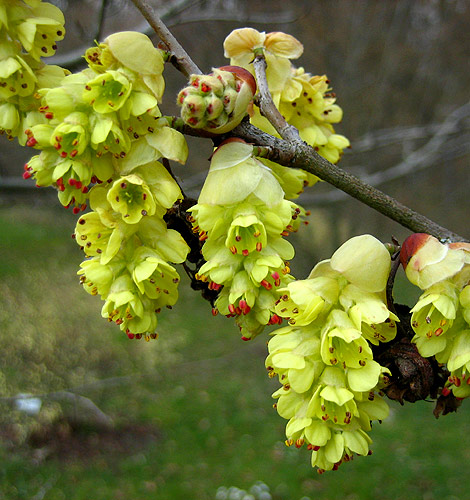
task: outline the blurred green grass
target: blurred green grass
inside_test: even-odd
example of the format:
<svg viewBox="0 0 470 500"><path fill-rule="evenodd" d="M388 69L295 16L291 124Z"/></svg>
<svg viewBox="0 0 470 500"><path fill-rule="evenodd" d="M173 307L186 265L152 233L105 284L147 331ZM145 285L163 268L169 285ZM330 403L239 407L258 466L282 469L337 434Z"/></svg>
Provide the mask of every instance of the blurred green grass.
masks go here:
<svg viewBox="0 0 470 500"><path fill-rule="evenodd" d="M119 329L100 318L100 300L83 292L75 275L82 256L70 236L74 219L58 209L27 209L20 207L0 208L0 328L3 340L0 361L0 388L5 398L21 392L39 394L75 388L115 421L114 431L100 429L90 420L88 426L75 427L56 424L70 417L65 408L45 397L41 413L33 418L1 403L0 499L91 500L129 500L166 499L213 500L218 487L234 485L246 489L258 479L269 485L274 500L327 499L367 500L432 499L452 500L469 498L464 467L470 457L470 436L466 401L458 413L434 420L431 401L403 407L393 404L390 418L372 430L374 455L342 465L338 471L320 476L309 466L309 451L284 447L284 422L272 408L271 393L278 388L277 382L268 378L264 366L266 335L247 343L240 342L238 330L230 320L211 316L208 304L187 287L181 289L181 302L161 316L157 342L129 341ZM50 429L41 446L28 443L28 434L41 435L41 429Z"/></svg>

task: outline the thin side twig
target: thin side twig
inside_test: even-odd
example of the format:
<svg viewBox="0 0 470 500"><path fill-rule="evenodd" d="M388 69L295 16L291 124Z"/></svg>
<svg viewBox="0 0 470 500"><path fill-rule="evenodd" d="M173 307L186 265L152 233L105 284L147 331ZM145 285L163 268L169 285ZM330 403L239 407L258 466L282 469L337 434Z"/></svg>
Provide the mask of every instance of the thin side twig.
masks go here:
<svg viewBox="0 0 470 500"><path fill-rule="evenodd" d="M258 103L261 114L266 117L283 139L289 141L302 142L298 130L287 122L277 109L273 101L270 91L269 91L266 73L267 64L264 55L260 53L256 55L253 63L259 92Z"/></svg>
<svg viewBox="0 0 470 500"><path fill-rule="evenodd" d="M150 6L146 0L132 0L133 3L142 14L155 32L171 53L175 66L187 77L192 74L202 74L202 72L168 29L157 14L154 9Z"/></svg>

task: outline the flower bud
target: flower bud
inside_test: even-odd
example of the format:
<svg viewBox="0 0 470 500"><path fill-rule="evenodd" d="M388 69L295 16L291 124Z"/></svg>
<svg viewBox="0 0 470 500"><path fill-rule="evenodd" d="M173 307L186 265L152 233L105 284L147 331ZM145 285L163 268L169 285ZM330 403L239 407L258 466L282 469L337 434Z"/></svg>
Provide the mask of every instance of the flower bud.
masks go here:
<svg viewBox="0 0 470 500"><path fill-rule="evenodd" d="M181 108L181 117L189 126L210 131L217 134L225 133L237 126L247 113L250 104L256 91L256 84L252 75L245 69L234 66L227 66L216 69L209 75L191 75L189 85L180 91L176 102Z"/></svg>

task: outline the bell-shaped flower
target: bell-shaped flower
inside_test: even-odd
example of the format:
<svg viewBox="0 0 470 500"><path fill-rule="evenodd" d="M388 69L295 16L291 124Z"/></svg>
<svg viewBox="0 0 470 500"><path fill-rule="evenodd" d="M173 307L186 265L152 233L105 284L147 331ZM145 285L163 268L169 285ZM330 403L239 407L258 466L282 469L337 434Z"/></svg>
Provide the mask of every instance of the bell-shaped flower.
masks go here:
<svg viewBox="0 0 470 500"><path fill-rule="evenodd" d="M87 82L83 95L84 101L90 104L97 113L104 114L119 110L125 103L129 96L132 90L132 85L128 78L121 72L109 70L104 73L100 74L93 79Z"/></svg>
<svg viewBox="0 0 470 500"><path fill-rule="evenodd" d="M140 293L154 300L155 308L174 305L177 301L178 297L178 286L180 278L174 267L169 264L165 261L152 249L141 246L135 249L130 265L132 277Z"/></svg>
<svg viewBox="0 0 470 500"><path fill-rule="evenodd" d="M107 194L107 198L114 211L120 213L124 222L128 224L134 224L138 222L145 216L151 216L155 214L156 210L156 203L149 187L142 178L134 174L119 178L111 186Z"/></svg>
<svg viewBox="0 0 470 500"><path fill-rule="evenodd" d="M0 99L8 99L15 96L24 97L33 93L37 79L29 65L21 55L13 55L9 57L6 57L0 60Z"/></svg>
<svg viewBox="0 0 470 500"><path fill-rule="evenodd" d="M75 238L77 242L82 248L84 252L87 256L100 256L100 260L102 264L108 263L117 253L120 249L122 241L128 235L126 230L128 225L115 221L107 220L105 225L97 212L90 212L81 216L77 223L75 231Z"/></svg>
<svg viewBox="0 0 470 500"><path fill-rule="evenodd" d="M326 277L320 277L310 280L297 280L289 284L287 288L279 289L281 296L276 306L276 312L279 316L288 318L291 325L301 326L310 324L321 314L326 312L336 301L338 297L339 288L336 280Z"/></svg>
<svg viewBox="0 0 470 500"><path fill-rule="evenodd" d="M156 312L152 306L152 301L140 295L131 277L127 274L123 274L115 280L110 289L101 311L102 317L106 318L110 321L114 321L124 331L128 334L139 334L150 332L154 332L157 324L157 319Z"/></svg>
<svg viewBox="0 0 470 500"><path fill-rule="evenodd" d="M412 315L411 320L411 325L415 333L413 340L417 345L421 355L425 357L433 356L445 349L447 341L447 337L446 333L452 326L457 315L457 311L459 306L459 298L457 289L450 281L446 280L437 282L426 290L421 296L416 304L411 310Z"/></svg>
<svg viewBox="0 0 470 500"><path fill-rule="evenodd" d="M230 228L228 232L225 244L233 253L240 253L245 256L254 251L260 251L267 243L267 237L265 227L255 214L249 215L240 215L232 221Z"/></svg>
<svg viewBox="0 0 470 500"><path fill-rule="evenodd" d="M340 303L348 314L357 329L361 330L367 340L376 345L380 342L387 342L393 339L396 335L396 322L398 319L394 314L389 311L380 294L365 291L350 283L343 289L339 298Z"/></svg>
<svg viewBox="0 0 470 500"><path fill-rule="evenodd" d="M57 47L56 42L62 40L65 35L64 22L65 24L64 16L59 8L49 3L38 2L36 5L32 5L31 17L26 18L25 20L16 26L17 35L25 50L35 59L39 61L41 57L49 57L55 54Z"/></svg>
<svg viewBox="0 0 470 500"><path fill-rule="evenodd" d="M89 131L89 123L87 114L80 112L73 112L66 117L60 124L56 126L51 135L50 141L51 145L55 148L62 157L69 156L73 158L82 154L88 146L90 136Z"/></svg>
<svg viewBox="0 0 470 500"><path fill-rule="evenodd" d="M92 295L98 295L105 297L108 295L110 288L115 279L120 275L125 268L126 264L125 260L116 258L106 264L101 264L99 256L87 259L80 264L80 269L77 273L80 277L80 281L87 292Z"/></svg>
<svg viewBox="0 0 470 500"><path fill-rule="evenodd" d="M331 367L327 366L320 377L319 382L308 405L306 416L314 417L325 422L329 420L336 424L342 425L351 423L352 418L359 415L357 409L354 399L354 393L347 388L346 379L344 371L339 368Z"/></svg>
<svg viewBox="0 0 470 500"><path fill-rule="evenodd" d="M299 329L288 327L276 331L276 335L271 339L268 345L269 355L266 360L266 366L270 372L278 374L281 380L284 375L286 376L292 389L299 394L307 391L322 372L324 365L320 357L320 342L318 329Z"/></svg>

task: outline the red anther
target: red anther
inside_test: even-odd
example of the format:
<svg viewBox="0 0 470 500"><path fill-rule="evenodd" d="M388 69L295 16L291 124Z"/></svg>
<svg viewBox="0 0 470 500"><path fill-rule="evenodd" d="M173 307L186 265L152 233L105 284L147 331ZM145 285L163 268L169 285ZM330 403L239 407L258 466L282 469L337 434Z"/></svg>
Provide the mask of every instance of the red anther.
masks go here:
<svg viewBox="0 0 470 500"><path fill-rule="evenodd" d="M27 140L26 145L26 146L31 147L35 146L36 145L38 141L32 136Z"/></svg>
<svg viewBox="0 0 470 500"><path fill-rule="evenodd" d="M135 337L136 339L140 339L142 338L142 334L140 333L136 334L135 333Z"/></svg>
<svg viewBox="0 0 470 500"><path fill-rule="evenodd" d="M158 335L157 333L151 333L150 336L151 339L157 339Z"/></svg>
<svg viewBox="0 0 470 500"><path fill-rule="evenodd" d="M439 328L434 332L435 336L439 336L443 333L443 329L441 328Z"/></svg>
<svg viewBox="0 0 470 500"><path fill-rule="evenodd" d="M212 314L213 316L217 316L219 312L218 309L214 308L212 308Z"/></svg>
<svg viewBox="0 0 470 500"><path fill-rule="evenodd" d="M285 237L289 236L289 231L287 231L285 230L281 232L281 235Z"/></svg>
<svg viewBox="0 0 470 500"><path fill-rule="evenodd" d="M249 254L249 253L248 249L244 249L243 251L242 249L242 255L244 256L248 256Z"/></svg>
<svg viewBox="0 0 470 500"><path fill-rule="evenodd" d="M73 178L71 178L68 180L68 184L71 186L75 186L75 185L77 181Z"/></svg>
<svg viewBox="0 0 470 500"><path fill-rule="evenodd" d="M451 393L451 390L447 387L443 387L441 392L442 396L446 397L447 396Z"/></svg>
<svg viewBox="0 0 470 500"><path fill-rule="evenodd" d="M305 213L306 216L310 216L311 215L311 211L309 210L308 209Z"/></svg>
<svg viewBox="0 0 470 500"><path fill-rule="evenodd" d="M338 470L340 463L336 463L336 465L335 463L332 470L334 471Z"/></svg>
<svg viewBox="0 0 470 500"><path fill-rule="evenodd" d="M80 207L80 211L82 211L86 210L87 206L86 202L85 204L84 202Z"/></svg>
<svg viewBox="0 0 470 500"><path fill-rule="evenodd" d="M199 85L199 80L197 77L192 83L191 85L195 87L198 87Z"/></svg>
<svg viewBox="0 0 470 500"><path fill-rule="evenodd" d="M115 322L118 326L119 325L123 323L123 319L122 318L118 318Z"/></svg>
<svg viewBox="0 0 470 500"><path fill-rule="evenodd" d="M256 251L260 252L262 249L262 244L261 242L257 242L256 245Z"/></svg>
<svg viewBox="0 0 470 500"><path fill-rule="evenodd" d="M76 181L75 186L76 189L81 189L83 185L81 181Z"/></svg>
<svg viewBox="0 0 470 500"><path fill-rule="evenodd" d="M301 448L303 445L305 441L303 440L305 439L297 439L295 442L296 449L297 448Z"/></svg>
<svg viewBox="0 0 470 500"><path fill-rule="evenodd" d="M233 304L229 304L228 307L229 312L232 314L236 313L235 312L235 306Z"/></svg>
<svg viewBox="0 0 470 500"><path fill-rule="evenodd" d="M22 175L23 179L25 179L25 180L30 178L31 176L32 178L32 173L28 172L30 171L25 171Z"/></svg>
<svg viewBox="0 0 470 500"><path fill-rule="evenodd" d="M235 238L236 241L239 242L243 239L242 238L240 235L237 235Z"/></svg>
<svg viewBox="0 0 470 500"><path fill-rule="evenodd" d="M236 253L237 255L237 248L234 246L230 247L230 249L231 253L235 255Z"/></svg>
<svg viewBox="0 0 470 500"><path fill-rule="evenodd" d="M244 336L243 337L242 335L241 340L245 341L249 341L252 339Z"/></svg>
<svg viewBox="0 0 470 500"><path fill-rule="evenodd" d="M84 194L88 193L89 189L88 186L83 186L81 190Z"/></svg>
<svg viewBox="0 0 470 500"><path fill-rule="evenodd" d="M320 450L320 446L314 445L313 444L312 449L313 451L317 451Z"/></svg>
<svg viewBox="0 0 470 500"><path fill-rule="evenodd" d="M270 319L269 322L269 324L281 324L282 322L282 318L275 314L273 314Z"/></svg>
<svg viewBox="0 0 470 500"><path fill-rule="evenodd" d="M205 83L202 83L201 87L201 91L205 93L207 93L211 91L211 87Z"/></svg>
<svg viewBox="0 0 470 500"><path fill-rule="evenodd" d="M454 377L454 383L456 387L459 387L461 384L461 382L460 378L456 377Z"/></svg>
<svg viewBox="0 0 470 500"><path fill-rule="evenodd" d="M67 157L67 153L66 151L62 151L60 154L60 155L62 158L66 158Z"/></svg>
<svg viewBox="0 0 470 500"><path fill-rule="evenodd" d="M128 332L126 332L129 339L134 339L135 337L136 336L132 333Z"/></svg>
<svg viewBox="0 0 470 500"><path fill-rule="evenodd" d="M79 213L80 211L80 207L75 206L72 210L73 214L75 214L75 215Z"/></svg>
<svg viewBox="0 0 470 500"><path fill-rule="evenodd" d="M52 119L54 116L52 112L46 112L44 116L48 119Z"/></svg>
<svg viewBox="0 0 470 500"><path fill-rule="evenodd" d="M235 310L236 315L241 315L242 313L242 309L241 311L240 307L236 307Z"/></svg>
<svg viewBox="0 0 470 500"><path fill-rule="evenodd" d="M197 125L197 124L199 120L195 117L191 117L187 120L190 125Z"/></svg>
<svg viewBox="0 0 470 500"><path fill-rule="evenodd" d="M54 147L56 150L60 150L62 147L60 143L56 142L54 145Z"/></svg>
<svg viewBox="0 0 470 500"><path fill-rule="evenodd" d="M72 158L76 156L78 154L78 150L75 149L71 151L70 155Z"/></svg>
<svg viewBox="0 0 470 500"><path fill-rule="evenodd" d="M266 290L270 290L272 289L272 285L267 281L264 278L260 283Z"/></svg>

